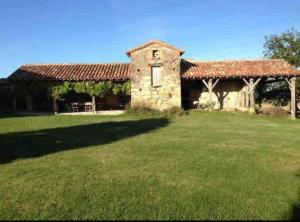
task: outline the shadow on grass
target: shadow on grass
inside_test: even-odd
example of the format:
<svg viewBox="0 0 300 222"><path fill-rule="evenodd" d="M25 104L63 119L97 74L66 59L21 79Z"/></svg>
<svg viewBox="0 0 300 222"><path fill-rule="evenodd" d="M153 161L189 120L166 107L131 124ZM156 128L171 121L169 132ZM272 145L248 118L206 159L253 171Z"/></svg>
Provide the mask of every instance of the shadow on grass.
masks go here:
<svg viewBox="0 0 300 222"><path fill-rule="evenodd" d="M55 115L51 112L21 112L13 113L5 112L7 113L3 112L0 112L0 119L3 118L10 118L27 117L40 116L44 116Z"/></svg>
<svg viewBox="0 0 300 222"><path fill-rule="evenodd" d="M80 148L85 148L90 146L107 144L126 138L146 133L159 128L167 126L170 121L166 118L152 118L148 119L115 122L105 122L86 125L82 125L58 128L50 129L45 129L37 131L8 133L0 135L0 163L8 163L18 158L25 158L38 157L57 152Z"/></svg>
<svg viewBox="0 0 300 222"><path fill-rule="evenodd" d="M300 203L299 201L293 205L291 211L289 218L290 220L299 221L300 221ZM298 178L299 180L300 178L300 171L296 173L296 175ZM300 198L300 193L299 191L298 197Z"/></svg>

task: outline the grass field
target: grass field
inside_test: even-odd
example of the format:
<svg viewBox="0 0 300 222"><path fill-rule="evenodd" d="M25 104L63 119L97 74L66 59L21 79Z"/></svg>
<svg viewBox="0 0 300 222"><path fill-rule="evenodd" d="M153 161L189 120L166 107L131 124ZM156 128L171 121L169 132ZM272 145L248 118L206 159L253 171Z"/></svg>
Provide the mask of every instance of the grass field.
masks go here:
<svg viewBox="0 0 300 222"><path fill-rule="evenodd" d="M242 113L210 112L193 112L189 115L170 119L162 116L142 117L126 115L110 117L98 116L51 116L29 117L0 117L0 151L2 164L0 164L0 219L290 219L299 217L300 208L300 121L259 116L252 116Z"/></svg>

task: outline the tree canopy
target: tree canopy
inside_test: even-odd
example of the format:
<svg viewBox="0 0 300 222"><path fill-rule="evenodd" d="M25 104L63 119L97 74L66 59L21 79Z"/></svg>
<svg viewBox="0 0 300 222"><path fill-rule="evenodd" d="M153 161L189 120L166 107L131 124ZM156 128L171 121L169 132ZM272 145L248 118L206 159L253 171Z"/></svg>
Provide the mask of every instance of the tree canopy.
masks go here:
<svg viewBox="0 0 300 222"><path fill-rule="evenodd" d="M283 59L296 67L300 67L300 32L299 32L294 29L290 29L285 32L278 35L270 35L265 37L264 52L264 56L268 58L277 59Z"/></svg>

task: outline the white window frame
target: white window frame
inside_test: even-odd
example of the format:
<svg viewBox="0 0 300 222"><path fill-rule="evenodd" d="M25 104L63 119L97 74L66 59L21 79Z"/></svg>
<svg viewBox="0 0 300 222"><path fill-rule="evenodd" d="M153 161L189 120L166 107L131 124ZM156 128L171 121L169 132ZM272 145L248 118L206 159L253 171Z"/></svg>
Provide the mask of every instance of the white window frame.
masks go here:
<svg viewBox="0 0 300 222"><path fill-rule="evenodd" d="M152 66L151 69L151 84L153 87L157 87L161 86L161 72L162 68L159 66Z"/></svg>

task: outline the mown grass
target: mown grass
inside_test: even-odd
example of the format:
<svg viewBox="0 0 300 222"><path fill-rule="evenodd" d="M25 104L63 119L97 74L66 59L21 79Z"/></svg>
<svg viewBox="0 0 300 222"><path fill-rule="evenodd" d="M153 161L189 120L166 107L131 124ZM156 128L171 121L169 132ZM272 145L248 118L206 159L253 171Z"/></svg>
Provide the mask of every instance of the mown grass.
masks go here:
<svg viewBox="0 0 300 222"><path fill-rule="evenodd" d="M287 119L257 116L240 113L208 112L193 112L189 115L177 118L166 118L162 116L147 117L126 115L112 117L96 116L52 116L30 117L0 117L0 150L2 164L0 164L0 219L288 219L295 218L299 214L300 168L300 122Z"/></svg>

